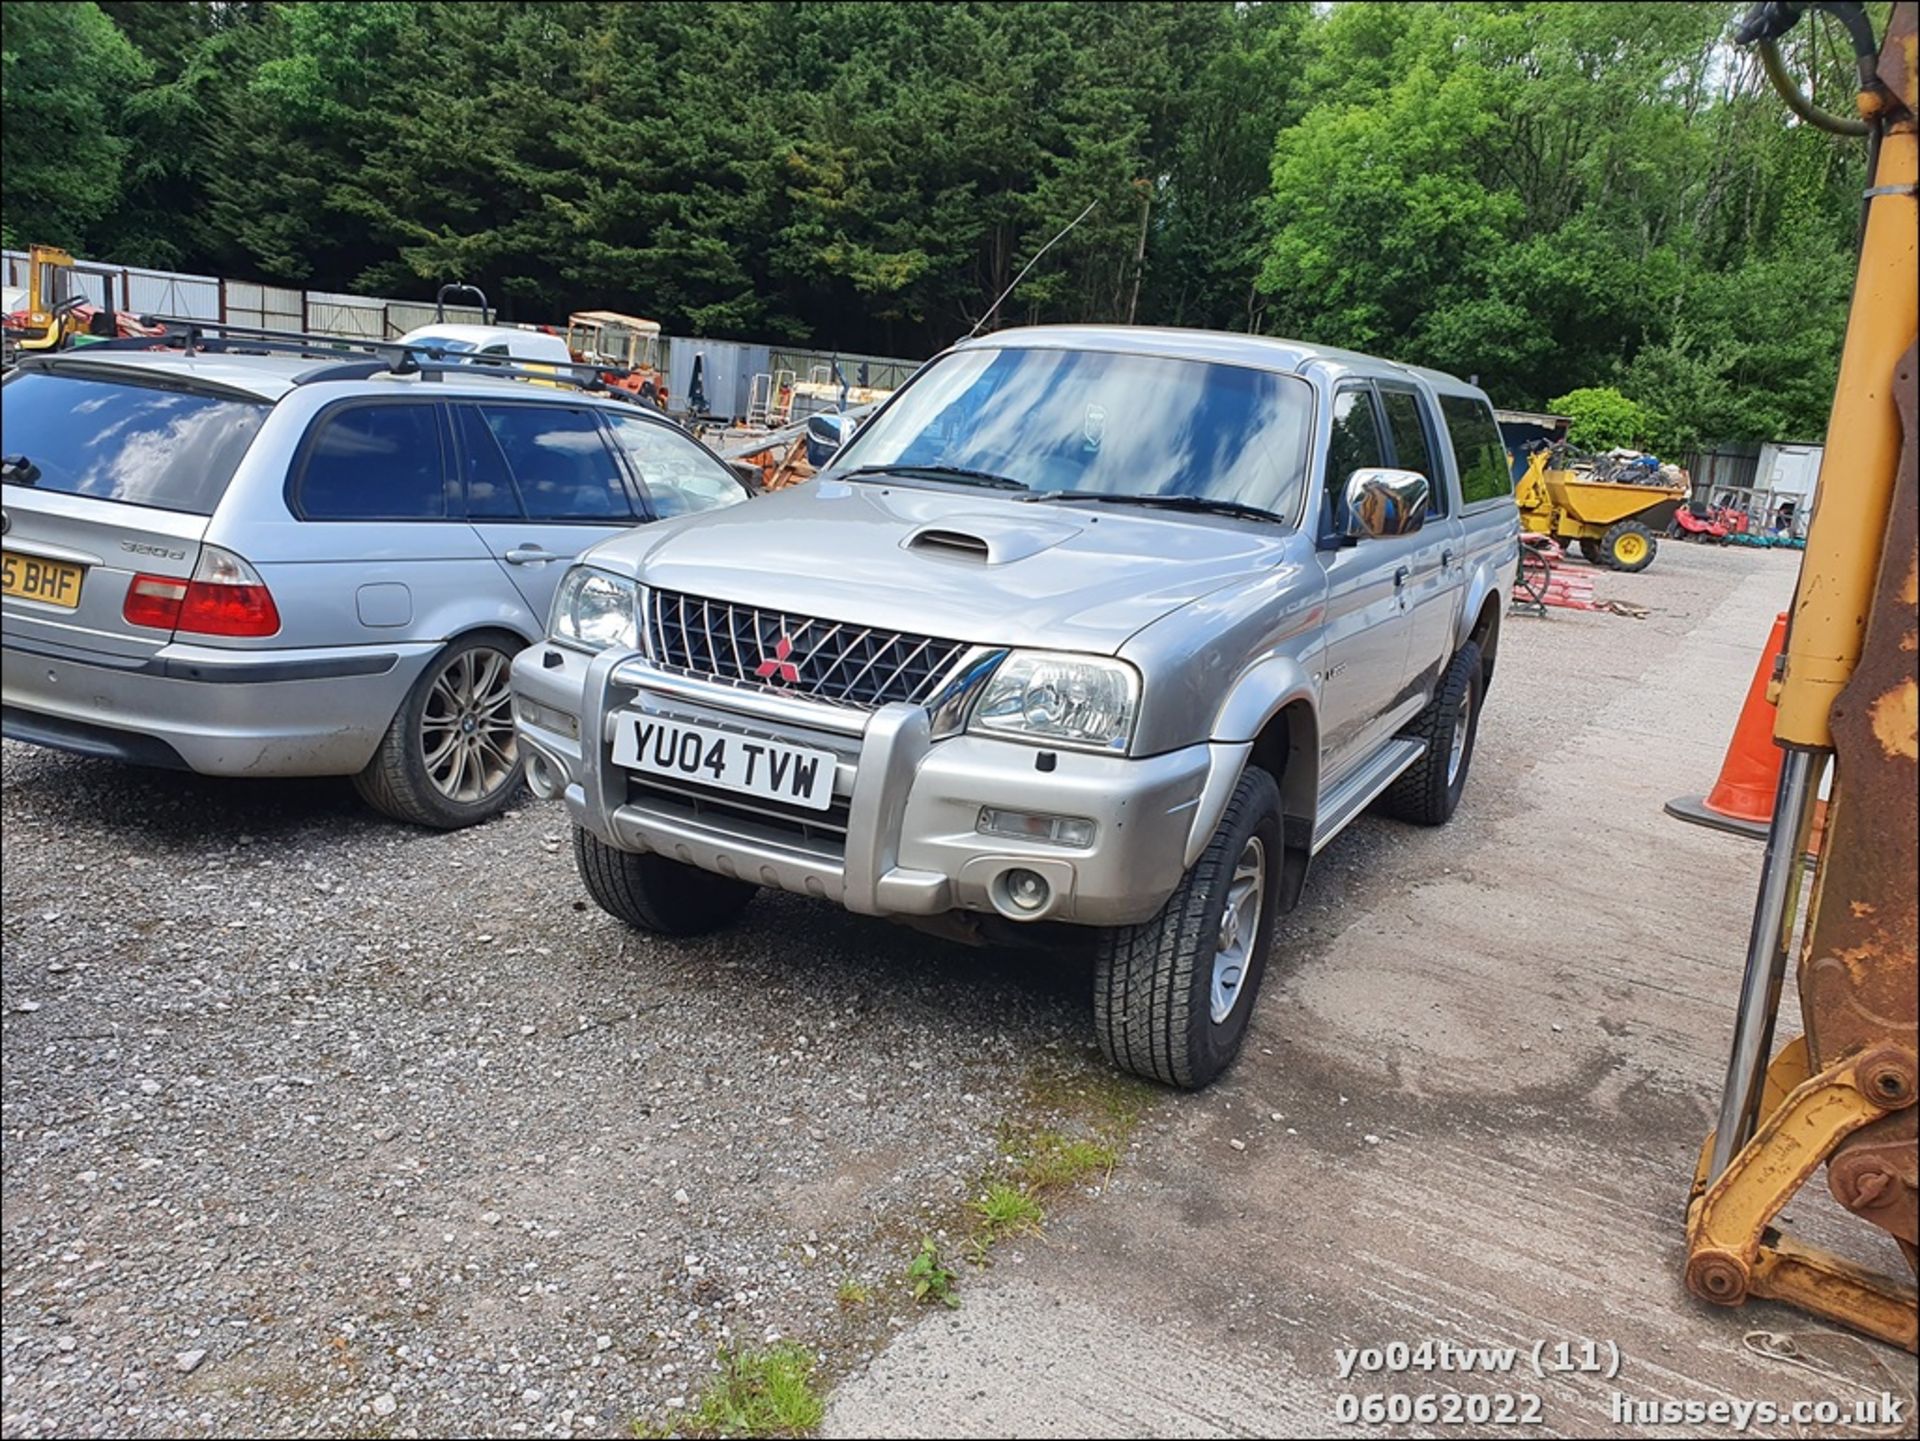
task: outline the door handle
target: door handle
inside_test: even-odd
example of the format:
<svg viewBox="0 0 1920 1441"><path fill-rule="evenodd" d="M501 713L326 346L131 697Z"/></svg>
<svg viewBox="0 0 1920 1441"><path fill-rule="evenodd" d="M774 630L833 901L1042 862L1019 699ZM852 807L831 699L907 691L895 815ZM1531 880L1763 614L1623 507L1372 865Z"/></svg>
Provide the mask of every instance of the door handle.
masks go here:
<svg viewBox="0 0 1920 1441"><path fill-rule="evenodd" d="M1394 582L1396 589L1402 588L1410 577L1411 572L1409 567L1403 565L1396 568L1394 575Z"/></svg>
<svg viewBox="0 0 1920 1441"><path fill-rule="evenodd" d="M561 558L555 554L547 551L536 545L514 547L506 552L502 558L509 564L518 565L545 563Z"/></svg>
<svg viewBox="0 0 1920 1441"><path fill-rule="evenodd" d="M1451 548L1443 549L1441 557L1443 570L1451 568L1454 561L1454 553Z"/></svg>

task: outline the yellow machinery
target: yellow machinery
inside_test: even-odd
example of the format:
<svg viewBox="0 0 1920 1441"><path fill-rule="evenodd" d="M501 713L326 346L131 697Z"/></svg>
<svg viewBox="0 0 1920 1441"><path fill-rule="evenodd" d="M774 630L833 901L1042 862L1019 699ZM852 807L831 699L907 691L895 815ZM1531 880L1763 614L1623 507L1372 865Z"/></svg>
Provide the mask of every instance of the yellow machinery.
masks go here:
<svg viewBox="0 0 1920 1441"><path fill-rule="evenodd" d="M1658 536L1665 531L1688 492L1684 485L1660 486L1599 481L1573 470L1549 470L1550 452L1544 448L1534 453L1515 490L1524 530L1577 544L1588 561L1631 573L1647 569L1658 551Z"/></svg>
<svg viewBox="0 0 1920 1441"><path fill-rule="evenodd" d="M665 402L665 378L659 369L661 327L659 322L609 311L574 312L569 318L566 341L569 350L578 361L608 367L607 385L638 397L650 386L661 405Z"/></svg>
<svg viewBox="0 0 1920 1441"><path fill-rule="evenodd" d="M26 351L40 351L60 348L70 316L81 298L72 295L69 278L76 264L68 252L52 246L32 245L29 250L26 310L8 318L8 348Z"/></svg>
<svg viewBox="0 0 1920 1441"><path fill-rule="evenodd" d="M1774 736L1785 752L1749 942L1724 1096L1697 1170L1687 1217L1687 1285L1703 1299L1732 1307L1755 1295L1784 1301L1914 1351L1920 1315L1913 1274L1920 1265L1920 1180L1916 1173L1916 1094L1920 1087L1916 951L1916 869L1920 864L1916 723L1920 681L1920 419L1915 412L1920 366L1920 268L1915 0L1898 0L1878 52L1862 5L1823 5L1848 28L1860 66L1859 122L1820 112L1786 82L1775 42L1805 6L1760 5L1742 23L1740 39L1760 42L1768 69L1802 119L1847 133L1869 133L1873 156L1858 270L1813 517L1788 628ZM1837 1203L1890 1237L1904 1256L1905 1273L1890 1275L1785 1236L1772 1221L1822 1167ZM1834 768L1824 842L1813 876L1796 970L1804 1032L1769 1058L1799 906L1805 843L1827 765Z"/></svg>

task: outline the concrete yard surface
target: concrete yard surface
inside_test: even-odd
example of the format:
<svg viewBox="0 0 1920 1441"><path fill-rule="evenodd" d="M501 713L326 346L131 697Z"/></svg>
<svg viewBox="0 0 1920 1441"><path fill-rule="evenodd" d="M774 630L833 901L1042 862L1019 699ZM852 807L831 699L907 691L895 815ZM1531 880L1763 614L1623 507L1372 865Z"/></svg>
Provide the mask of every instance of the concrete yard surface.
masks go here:
<svg viewBox="0 0 1920 1441"><path fill-rule="evenodd" d="M952 1314L923 1322L836 1394L826 1427L835 1436L1476 1434L1504 1426L1344 1426L1342 1409L1369 1395L1539 1396L1537 1435L1649 1434L1618 1420L1617 1402L1854 1401L1889 1390L1909 1407L1892 1428L1753 1423L1751 1435L1913 1435L1911 1358L1769 1303L1726 1312L1697 1303L1682 1285L1683 1218L1689 1180L1722 1081L1761 846L1663 816L1663 801L1710 786L1773 616L1789 603L1798 557L1667 545L1647 574L1598 573L1597 593L1650 607L1647 620L1556 610L1546 620L1509 615L1467 794L1452 824L1432 832L1366 820L1318 858L1303 907L1285 919L1245 1057L1212 1091L1172 1102L1176 1119L1139 1148L1102 1200L1058 1220ZM1515 1348L1512 1372L1339 1373L1341 1351L1445 1340L1457 1348ZM1786 1214L1894 1275L1906 1269L1891 1241L1839 1212L1818 1177ZM1591 1342L1619 1373L1534 1376L1533 1347ZM1749 1331L1789 1332L1812 1369L1761 1357L1744 1343ZM1730 1427L1677 1412L1653 1434L1727 1435ZM1781 1033L1800 1029L1790 1000Z"/></svg>

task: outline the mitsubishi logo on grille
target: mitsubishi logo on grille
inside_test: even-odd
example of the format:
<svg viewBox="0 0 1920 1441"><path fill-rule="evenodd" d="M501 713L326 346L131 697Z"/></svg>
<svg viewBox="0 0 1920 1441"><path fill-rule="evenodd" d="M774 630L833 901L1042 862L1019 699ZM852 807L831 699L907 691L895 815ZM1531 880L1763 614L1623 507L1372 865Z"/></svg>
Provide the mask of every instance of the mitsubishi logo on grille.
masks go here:
<svg viewBox="0 0 1920 1441"><path fill-rule="evenodd" d="M758 677L772 680L779 684L793 684L799 681L798 665L789 660L793 652L793 643L790 636L782 633L774 649L772 657L766 657L765 653L755 672Z"/></svg>

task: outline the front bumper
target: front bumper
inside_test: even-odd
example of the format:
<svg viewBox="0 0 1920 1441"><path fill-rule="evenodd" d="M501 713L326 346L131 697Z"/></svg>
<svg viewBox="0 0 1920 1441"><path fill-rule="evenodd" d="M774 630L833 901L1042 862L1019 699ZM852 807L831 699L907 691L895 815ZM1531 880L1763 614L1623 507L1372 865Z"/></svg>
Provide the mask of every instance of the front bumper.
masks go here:
<svg viewBox="0 0 1920 1441"><path fill-rule="evenodd" d="M617 849L659 854L709 871L832 901L864 914L929 916L960 910L1097 925L1133 924L1156 914L1183 875L1190 836L1211 771L1240 761L1244 748L1197 745L1159 756L1133 759L964 735L934 740L927 709L899 703L868 711L695 679L659 669L630 651L590 656L546 642L521 653L513 668L517 729L536 790L563 798L574 821ZM660 789L611 763L612 728L618 712L635 709L829 750L837 757L834 820L815 825L718 794L705 798ZM982 807L1087 818L1095 823L1093 842L1082 849L984 834L976 828ZM1037 872L1048 882L1048 903L1028 913L1009 908L1003 875L1017 867ZM1054 757L1051 770L1039 769L1042 753Z"/></svg>
<svg viewBox="0 0 1920 1441"><path fill-rule="evenodd" d="M167 644L150 658L137 659L10 638L0 651L0 689L4 694L4 732L8 737L80 753L145 764L174 765L207 775L280 777L352 774L364 767L421 667L434 650L431 645L247 651L183 643Z"/></svg>

